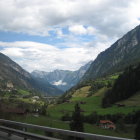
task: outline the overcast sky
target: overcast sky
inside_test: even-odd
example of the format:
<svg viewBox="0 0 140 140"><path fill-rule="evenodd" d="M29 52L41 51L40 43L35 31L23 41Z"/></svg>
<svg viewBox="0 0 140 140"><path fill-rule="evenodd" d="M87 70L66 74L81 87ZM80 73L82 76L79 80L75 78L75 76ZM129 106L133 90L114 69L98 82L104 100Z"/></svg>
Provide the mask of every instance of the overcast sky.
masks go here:
<svg viewBox="0 0 140 140"><path fill-rule="evenodd" d="M56 69L75 70L89 61L95 59L99 53L107 48L118 39L130 30L136 26L140 24L140 0L0 0L0 52L1 52L7 55L19 64L25 69L30 72L34 70L52 71L52 70Z"/></svg>

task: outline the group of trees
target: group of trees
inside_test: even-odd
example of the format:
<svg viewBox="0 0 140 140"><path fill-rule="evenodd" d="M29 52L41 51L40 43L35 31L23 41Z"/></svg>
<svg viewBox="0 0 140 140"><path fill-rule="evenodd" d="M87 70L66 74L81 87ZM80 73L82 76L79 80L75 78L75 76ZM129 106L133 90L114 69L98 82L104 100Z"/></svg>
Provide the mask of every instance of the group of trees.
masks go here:
<svg viewBox="0 0 140 140"><path fill-rule="evenodd" d="M75 109L72 115L71 117L71 115L67 113L63 116L62 115L62 120L64 121L68 121L72 122L70 124L71 130L75 130L77 129L77 125L78 125L79 128L79 124L82 122L93 124L98 124L100 120L107 120L105 119L109 120L114 121L112 122L117 123L119 119L120 120L124 120L122 121L126 124L136 124L138 121L140 117L140 110L131 112L132 113L124 114L123 113L111 114L101 115L96 112L94 112L89 115L82 115L80 109L81 111L79 104L76 104L75 107ZM76 125L75 122L77 123ZM81 131L80 129L79 131Z"/></svg>
<svg viewBox="0 0 140 140"><path fill-rule="evenodd" d="M83 117L84 122L86 122L92 124L99 124L97 123L101 120L110 120L114 122L114 123L118 123L120 119L121 120L122 120L124 124L136 124L138 121L140 117L140 111L136 111L128 114L116 113L118 114L111 114L101 115L96 112L91 113L90 115L86 116Z"/></svg>
<svg viewBox="0 0 140 140"><path fill-rule="evenodd" d="M125 70L123 74L121 74L114 84L113 88L107 91L102 101L102 106L105 107L111 106L113 104L118 101L120 101L128 98L135 94L136 92L140 90L140 63L137 67L133 66L131 66Z"/></svg>
<svg viewBox="0 0 140 140"><path fill-rule="evenodd" d="M106 87L105 82L99 81L93 81L91 85L91 87L89 91L90 91L89 94L90 97L92 95L100 89L104 87L105 85Z"/></svg>

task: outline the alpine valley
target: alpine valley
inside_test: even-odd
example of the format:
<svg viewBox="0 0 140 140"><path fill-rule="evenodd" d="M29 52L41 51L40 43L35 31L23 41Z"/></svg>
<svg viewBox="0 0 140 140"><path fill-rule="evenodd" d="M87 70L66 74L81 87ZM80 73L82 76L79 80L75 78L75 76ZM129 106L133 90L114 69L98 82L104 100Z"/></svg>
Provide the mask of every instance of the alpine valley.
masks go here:
<svg viewBox="0 0 140 140"><path fill-rule="evenodd" d="M0 0L0 140L18 140L22 139L39 140L132 140L140 140L140 0Z"/></svg>
<svg viewBox="0 0 140 140"><path fill-rule="evenodd" d="M27 117L21 116L7 116L4 114L8 119L47 126L78 131L79 125L77 129L73 128L74 123L80 122L84 132L97 134L114 136L118 137L133 138L135 137L135 129L140 117L140 43L140 25L127 33L113 44L107 49L99 54L95 60L88 63L75 71L63 70L56 70L49 72L35 70L31 73L26 71L8 57L1 53L0 54L0 86L1 100L0 109L7 108L8 105L28 110ZM111 122L108 128L102 127L101 120ZM17 90L19 93L15 92L9 93L9 89ZM50 95L44 97L43 94ZM33 116L35 112L38 116ZM27 94L28 90L31 94ZM22 92L22 96L18 94ZM53 100L49 100L53 98Z"/></svg>

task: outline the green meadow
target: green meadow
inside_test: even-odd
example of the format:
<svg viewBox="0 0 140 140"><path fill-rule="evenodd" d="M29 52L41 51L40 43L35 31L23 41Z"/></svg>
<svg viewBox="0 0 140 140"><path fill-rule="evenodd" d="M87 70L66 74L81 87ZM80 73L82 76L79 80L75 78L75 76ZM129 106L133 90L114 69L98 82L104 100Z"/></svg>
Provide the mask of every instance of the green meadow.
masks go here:
<svg viewBox="0 0 140 140"><path fill-rule="evenodd" d="M104 94L107 89L106 87L105 87L101 89L92 96L90 97L79 97L74 95L76 93L77 95L77 91L73 94L73 97L69 100L71 101L60 104L54 105L49 106L48 111L49 116L55 119L61 119L62 116L67 113L71 114L74 109L74 105L78 102L85 102L85 104L80 104L80 106L82 110L84 115L88 115L96 111L97 113L102 115L107 114L113 114L120 113L127 114L133 111L139 110L140 109L140 105L139 104L130 106L129 104L125 104L127 105L123 107L119 107L115 105L111 106L113 107L106 108L102 108L101 106L101 102ZM138 99L137 97L137 100L139 100L140 98ZM84 91L85 93L85 88ZM81 91L82 92L82 88ZM88 92L87 90L86 92ZM84 93L80 93L82 94ZM136 97L135 98L136 100Z"/></svg>

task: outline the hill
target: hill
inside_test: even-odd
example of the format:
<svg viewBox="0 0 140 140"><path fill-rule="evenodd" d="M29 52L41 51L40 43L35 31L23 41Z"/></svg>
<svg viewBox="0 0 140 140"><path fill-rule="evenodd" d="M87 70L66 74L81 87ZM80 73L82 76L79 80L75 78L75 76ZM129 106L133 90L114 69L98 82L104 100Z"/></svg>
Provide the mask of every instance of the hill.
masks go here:
<svg viewBox="0 0 140 140"><path fill-rule="evenodd" d="M120 39L114 43L111 47L100 53L97 57L92 63L90 67L87 71L82 79L82 81L87 80L91 80L96 78L103 77L103 76L125 70L123 69L129 66L129 65L138 63L140 60L140 25L138 26L129 32Z"/></svg>
<svg viewBox="0 0 140 140"><path fill-rule="evenodd" d="M50 84L50 83L46 81L44 83L41 79L37 79L31 76L31 74L26 71L16 63L10 59L10 58L5 55L1 53L0 54L0 87L1 89L5 89L10 87L11 88L25 89L32 90L37 90L38 92L42 92L46 94L50 94L54 95L55 94L59 94L63 93L62 91L58 89L54 86Z"/></svg>

